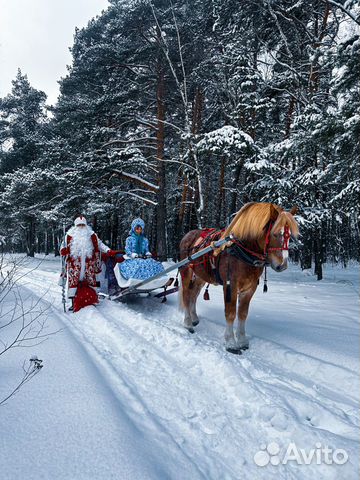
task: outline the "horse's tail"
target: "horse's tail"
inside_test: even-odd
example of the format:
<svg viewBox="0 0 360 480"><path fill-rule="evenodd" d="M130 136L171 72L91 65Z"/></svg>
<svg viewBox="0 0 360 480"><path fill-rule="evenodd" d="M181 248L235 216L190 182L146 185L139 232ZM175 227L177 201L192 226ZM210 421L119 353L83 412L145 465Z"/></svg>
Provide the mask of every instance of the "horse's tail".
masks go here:
<svg viewBox="0 0 360 480"><path fill-rule="evenodd" d="M185 307L183 296L184 291L183 287L182 276L180 273L179 277L178 282L179 280L178 301L179 302L178 305L180 310L182 311L186 308Z"/></svg>

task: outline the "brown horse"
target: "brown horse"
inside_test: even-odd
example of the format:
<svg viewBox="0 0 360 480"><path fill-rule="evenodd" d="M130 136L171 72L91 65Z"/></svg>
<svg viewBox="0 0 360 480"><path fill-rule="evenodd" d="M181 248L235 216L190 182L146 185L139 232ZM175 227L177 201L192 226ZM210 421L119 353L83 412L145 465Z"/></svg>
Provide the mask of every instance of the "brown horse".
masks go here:
<svg viewBox="0 0 360 480"><path fill-rule="evenodd" d="M185 312L184 325L192 334L199 321L196 311L196 303L198 295L205 284L223 285L225 305L225 315L227 324L225 332L225 346L227 351L238 354L249 347L249 341L245 334L245 324L251 299L255 292L265 265L270 265L277 273L287 269L288 259L288 242L290 236L298 237L298 226L293 216L296 212L296 206L289 213L272 203L248 203L238 212L231 223L222 234L221 239L232 234L233 240L216 251L205 261L200 260L181 270L182 285L180 293L180 300ZM194 252L197 248L202 247L202 230L192 230L184 236L180 244L181 259ZM238 302L238 322L235 338L233 327Z"/></svg>

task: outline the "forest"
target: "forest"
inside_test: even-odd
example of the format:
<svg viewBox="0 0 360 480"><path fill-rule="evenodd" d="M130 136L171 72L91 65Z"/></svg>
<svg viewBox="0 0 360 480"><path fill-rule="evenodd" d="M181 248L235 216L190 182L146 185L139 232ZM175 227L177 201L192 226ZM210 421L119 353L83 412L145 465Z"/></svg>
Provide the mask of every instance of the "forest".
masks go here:
<svg viewBox="0 0 360 480"><path fill-rule="evenodd" d="M358 6L356 0L109 0L110 6L84 28L76 30L71 48L72 62L65 77L60 79L60 94L55 105L48 106L46 94L31 85L25 72L19 70L10 94L0 99L0 242L3 251L34 253L58 253L64 233L79 214L84 214L102 240L112 248L122 249L133 217L143 217L152 249L161 259L178 257L179 241L187 231L200 227L224 228L244 204L251 201L271 202L287 209L297 205L301 236L290 255L303 268L314 268L314 273L321 279L323 262L340 262L346 266L350 259L359 260L359 236L358 197L360 186L357 162L359 151L359 55L360 51Z"/></svg>

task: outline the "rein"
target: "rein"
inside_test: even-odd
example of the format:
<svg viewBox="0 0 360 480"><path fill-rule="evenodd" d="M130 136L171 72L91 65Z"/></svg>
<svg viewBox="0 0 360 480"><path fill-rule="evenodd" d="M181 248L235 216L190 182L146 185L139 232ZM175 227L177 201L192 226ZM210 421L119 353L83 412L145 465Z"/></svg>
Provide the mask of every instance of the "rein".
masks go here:
<svg viewBox="0 0 360 480"><path fill-rule="evenodd" d="M243 245L243 244L238 238L234 237L233 239L233 243L239 250L243 252L243 260L250 265L255 266L262 266L266 263L267 255L266 253L262 254L254 251L250 249Z"/></svg>

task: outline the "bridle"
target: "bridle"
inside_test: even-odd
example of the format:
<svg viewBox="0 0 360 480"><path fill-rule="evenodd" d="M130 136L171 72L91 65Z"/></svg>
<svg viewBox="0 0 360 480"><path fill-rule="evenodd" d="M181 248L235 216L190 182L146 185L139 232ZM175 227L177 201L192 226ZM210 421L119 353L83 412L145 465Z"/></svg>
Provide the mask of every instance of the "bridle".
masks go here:
<svg viewBox="0 0 360 480"><path fill-rule="evenodd" d="M282 246L278 247L271 247L269 246L270 242L270 238L271 232L272 229L274 224L270 222L267 232L265 240L264 252L264 256L267 257L269 252L274 251L288 251L289 249L289 241L291 236L289 226L287 225L284 226L283 241Z"/></svg>

